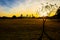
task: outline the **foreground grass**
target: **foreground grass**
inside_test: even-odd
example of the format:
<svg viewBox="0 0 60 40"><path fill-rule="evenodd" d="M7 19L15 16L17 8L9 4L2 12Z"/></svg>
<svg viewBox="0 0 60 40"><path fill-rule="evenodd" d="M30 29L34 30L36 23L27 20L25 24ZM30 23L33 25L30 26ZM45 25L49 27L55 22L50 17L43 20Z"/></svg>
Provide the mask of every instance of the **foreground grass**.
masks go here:
<svg viewBox="0 0 60 40"><path fill-rule="evenodd" d="M38 39L42 32L42 30L43 22L42 24L43 20L41 19L0 19L0 40L38 40ZM45 30L47 34L51 37L56 40L60 40L60 22L56 22L58 21L56 19L50 20L52 19L47 19L45 25ZM48 38L46 38L45 34L43 37L44 40L48 40Z"/></svg>

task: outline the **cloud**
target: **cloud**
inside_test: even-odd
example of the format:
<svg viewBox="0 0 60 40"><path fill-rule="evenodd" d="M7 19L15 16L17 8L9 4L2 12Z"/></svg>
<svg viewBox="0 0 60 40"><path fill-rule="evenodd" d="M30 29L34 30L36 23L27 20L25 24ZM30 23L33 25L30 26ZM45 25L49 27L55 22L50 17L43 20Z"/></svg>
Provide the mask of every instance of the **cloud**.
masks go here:
<svg viewBox="0 0 60 40"><path fill-rule="evenodd" d="M15 5L18 5L18 3L22 3L26 1L24 0L0 0L0 6L12 7Z"/></svg>
<svg viewBox="0 0 60 40"><path fill-rule="evenodd" d="M59 5L60 0L56 1L58 0L53 1L51 0L0 0L0 8L1 12L4 12L4 14L10 14L15 15L23 13L21 14L25 13L27 14L31 13L29 14L34 13L36 13L37 9L38 10L41 10L43 5L44 7L48 1L48 5L51 4L55 4L55 3ZM42 11L38 11L40 12ZM1 13L0 12L0 14L1 14Z"/></svg>

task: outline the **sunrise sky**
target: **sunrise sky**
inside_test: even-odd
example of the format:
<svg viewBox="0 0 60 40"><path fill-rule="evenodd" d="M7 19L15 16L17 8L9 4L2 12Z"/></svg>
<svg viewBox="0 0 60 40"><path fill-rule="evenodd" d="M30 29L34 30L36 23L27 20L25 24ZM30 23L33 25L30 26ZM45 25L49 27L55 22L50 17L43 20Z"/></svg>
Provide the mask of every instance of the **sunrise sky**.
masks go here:
<svg viewBox="0 0 60 40"><path fill-rule="evenodd" d="M7 17L11 17L11 16L16 15L17 17L20 16L21 14L23 14L23 16L29 15L28 16L31 16L33 14L35 17L39 17L42 16L44 14L44 15L47 15L47 12L49 14L50 13L50 16L55 15L56 12L58 8L60 6L60 0L0 0L0 16L7 16ZM48 8L45 8L46 5L50 6ZM52 8L50 4L54 5ZM55 5L55 4L57 4ZM56 5L58 5L56 6Z"/></svg>

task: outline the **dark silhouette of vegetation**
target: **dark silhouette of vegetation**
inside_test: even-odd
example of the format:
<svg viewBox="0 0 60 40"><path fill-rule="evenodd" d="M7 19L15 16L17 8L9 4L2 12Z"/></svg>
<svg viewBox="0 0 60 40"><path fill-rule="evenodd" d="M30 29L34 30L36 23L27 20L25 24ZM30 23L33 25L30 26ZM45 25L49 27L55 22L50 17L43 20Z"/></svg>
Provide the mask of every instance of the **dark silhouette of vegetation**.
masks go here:
<svg viewBox="0 0 60 40"><path fill-rule="evenodd" d="M28 14L25 16L28 17Z"/></svg>
<svg viewBox="0 0 60 40"><path fill-rule="evenodd" d="M59 7L56 13L57 13L57 18L60 18L60 7Z"/></svg>
<svg viewBox="0 0 60 40"><path fill-rule="evenodd" d="M2 19L5 19L9 17L3 16Z"/></svg>
<svg viewBox="0 0 60 40"><path fill-rule="evenodd" d="M21 14L20 18L23 18L23 15Z"/></svg>
<svg viewBox="0 0 60 40"><path fill-rule="evenodd" d="M16 18L15 14L14 16L13 14L12 18Z"/></svg>
<svg viewBox="0 0 60 40"><path fill-rule="evenodd" d="M32 13L32 18L35 18L33 14Z"/></svg>
<svg viewBox="0 0 60 40"><path fill-rule="evenodd" d="M8 17L5 16L1 17L0 18L1 19L10 19L12 17Z"/></svg>
<svg viewBox="0 0 60 40"><path fill-rule="evenodd" d="M59 7L56 13L57 14L52 17L53 18L55 18L60 19L60 7Z"/></svg>

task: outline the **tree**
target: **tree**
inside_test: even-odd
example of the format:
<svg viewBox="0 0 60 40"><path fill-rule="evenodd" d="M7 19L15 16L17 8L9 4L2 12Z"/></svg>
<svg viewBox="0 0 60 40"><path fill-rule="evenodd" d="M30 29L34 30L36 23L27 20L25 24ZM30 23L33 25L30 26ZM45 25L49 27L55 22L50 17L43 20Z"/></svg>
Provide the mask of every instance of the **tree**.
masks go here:
<svg viewBox="0 0 60 40"><path fill-rule="evenodd" d="M25 16L28 17L28 14Z"/></svg>
<svg viewBox="0 0 60 40"><path fill-rule="evenodd" d="M60 7L59 7L56 13L58 14L56 14L57 18L60 18Z"/></svg>
<svg viewBox="0 0 60 40"><path fill-rule="evenodd" d="M32 13L32 18L35 18L33 14Z"/></svg>
<svg viewBox="0 0 60 40"><path fill-rule="evenodd" d="M23 18L23 15L21 14L20 18Z"/></svg>
<svg viewBox="0 0 60 40"><path fill-rule="evenodd" d="M16 16L14 14L12 18L16 18Z"/></svg>

